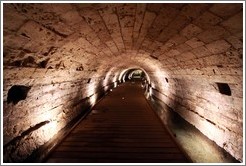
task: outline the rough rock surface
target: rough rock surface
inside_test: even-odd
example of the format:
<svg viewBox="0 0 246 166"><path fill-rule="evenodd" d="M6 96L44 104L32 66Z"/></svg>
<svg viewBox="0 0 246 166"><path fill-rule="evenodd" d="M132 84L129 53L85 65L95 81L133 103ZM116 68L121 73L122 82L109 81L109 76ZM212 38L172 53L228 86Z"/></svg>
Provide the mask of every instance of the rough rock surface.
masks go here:
<svg viewBox="0 0 246 166"><path fill-rule="evenodd" d="M3 75L3 121L4 161L9 162L21 162L35 150L46 142L70 121L80 113L82 108L86 108L94 104L100 93L104 93L117 82L122 72L132 68L140 68L146 71L151 81L152 95L156 96L198 129L205 135L240 161L243 159L243 5L238 3L224 4L132 4L35 4L8 3L3 5ZM8 91L13 85L18 85L31 87L25 100L21 100L16 103L7 103ZM219 90L218 83L225 83L230 87L231 95L224 94Z"/></svg>

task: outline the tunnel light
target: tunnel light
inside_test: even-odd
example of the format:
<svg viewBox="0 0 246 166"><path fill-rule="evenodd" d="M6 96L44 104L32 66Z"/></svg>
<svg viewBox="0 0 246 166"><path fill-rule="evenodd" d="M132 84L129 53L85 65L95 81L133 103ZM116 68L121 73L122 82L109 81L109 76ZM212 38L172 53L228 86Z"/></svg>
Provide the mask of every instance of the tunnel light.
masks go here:
<svg viewBox="0 0 246 166"><path fill-rule="evenodd" d="M116 72L113 79L113 82L116 82L118 77L119 77L120 73L118 72Z"/></svg>
<svg viewBox="0 0 246 166"><path fill-rule="evenodd" d="M108 79L105 78L103 81L103 85L104 87L107 86L108 82Z"/></svg>
<svg viewBox="0 0 246 166"><path fill-rule="evenodd" d="M96 104L97 97L97 94L95 94L91 96L89 100L92 107L93 106Z"/></svg>
<svg viewBox="0 0 246 166"><path fill-rule="evenodd" d="M109 88L109 86L104 86L104 92L107 92Z"/></svg>
<svg viewBox="0 0 246 166"><path fill-rule="evenodd" d="M199 119L194 117L193 120L195 126L199 128L200 131L210 139L213 140L219 144L223 144L221 143L226 142L231 138L228 137L224 131L218 128L214 125L205 120L197 120Z"/></svg>
<svg viewBox="0 0 246 166"><path fill-rule="evenodd" d="M57 124L59 123L56 121L49 121L51 122L42 127L42 130L40 132L39 142L46 142L50 140L60 129L61 128L61 124Z"/></svg>
<svg viewBox="0 0 246 166"><path fill-rule="evenodd" d="M146 96L147 100L150 96L150 93L148 92Z"/></svg>
<svg viewBox="0 0 246 166"><path fill-rule="evenodd" d="M121 72L120 72L118 80L125 82L124 73L125 75L125 72L129 69L125 69Z"/></svg>
<svg viewBox="0 0 246 166"><path fill-rule="evenodd" d="M152 88L151 86L149 89L149 96L152 96L153 93Z"/></svg>
<svg viewBox="0 0 246 166"><path fill-rule="evenodd" d="M88 85L86 91L86 95L89 96L94 95L92 94L96 93L96 86L94 81L93 83L89 84Z"/></svg>
<svg viewBox="0 0 246 166"><path fill-rule="evenodd" d="M38 118L30 118L31 124L36 124L43 121L52 121L52 119L53 119L60 113L58 112L62 112L62 108L61 107L57 107L54 109L52 109L48 108L52 106L47 106L49 107L44 107L40 108L44 111L39 111L41 112L38 114ZM50 110L46 111L44 110L48 109Z"/></svg>
<svg viewBox="0 0 246 166"><path fill-rule="evenodd" d="M112 73L114 69L115 68L111 68L106 74L105 79L103 81L103 86L104 86L108 85L110 76Z"/></svg>
<svg viewBox="0 0 246 166"><path fill-rule="evenodd" d="M125 81L125 77L123 77L123 84Z"/></svg>
<svg viewBox="0 0 246 166"><path fill-rule="evenodd" d="M153 83L152 82L151 87L155 89L156 87L157 86Z"/></svg>
<svg viewBox="0 0 246 166"><path fill-rule="evenodd" d="M91 106L95 105L95 104L97 100L97 98L98 96L96 91L98 86L100 86L95 82L90 83L92 84L88 84L86 91L86 94L88 98L89 96L89 101L91 105ZM108 88L108 86L105 87ZM108 90L107 88L106 90Z"/></svg>
<svg viewBox="0 0 246 166"><path fill-rule="evenodd" d="M117 86L117 82L114 82L114 88L118 87Z"/></svg>

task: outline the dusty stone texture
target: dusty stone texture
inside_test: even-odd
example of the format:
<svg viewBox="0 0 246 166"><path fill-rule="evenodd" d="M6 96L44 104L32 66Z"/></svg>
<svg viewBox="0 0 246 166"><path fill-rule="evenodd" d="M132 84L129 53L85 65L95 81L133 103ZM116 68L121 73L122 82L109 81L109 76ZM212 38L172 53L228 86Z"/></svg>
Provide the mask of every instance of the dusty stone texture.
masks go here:
<svg viewBox="0 0 246 166"><path fill-rule="evenodd" d="M32 4L16 4L10 3L3 5L3 61L4 65L3 74L3 104L4 112L3 116L4 154L5 161L10 162L22 161L36 149L46 142L70 121L80 114L84 107L93 105L101 94L113 87L126 69L135 68L140 68L146 71L150 79L150 83L153 88L153 94L160 99L219 146L223 148L238 160L242 162L243 156L242 148L243 144L243 59L242 51L243 43L243 13L242 4L155 4ZM31 87L26 99L20 101L15 105L6 103L8 90L14 85L22 85ZM231 97L220 93L216 83L227 83L231 90Z"/></svg>
<svg viewBox="0 0 246 166"><path fill-rule="evenodd" d="M105 91L104 88L108 86L111 87L111 81L104 85L102 83L105 79L102 77L97 76L91 77L95 72L91 71L83 72L85 71L77 71L73 72L68 70L43 69L7 67L4 70L4 88L3 93L4 101L4 145L5 149L4 154L6 162L22 162L34 150L49 140L58 131L74 118L83 112L80 111L93 105L95 100ZM27 85L31 87L26 99L20 101L16 104L7 104L7 93L11 86L16 85ZM107 79L111 79L112 75L109 75ZM90 78L90 83L87 82ZM38 125L40 127L34 127Z"/></svg>

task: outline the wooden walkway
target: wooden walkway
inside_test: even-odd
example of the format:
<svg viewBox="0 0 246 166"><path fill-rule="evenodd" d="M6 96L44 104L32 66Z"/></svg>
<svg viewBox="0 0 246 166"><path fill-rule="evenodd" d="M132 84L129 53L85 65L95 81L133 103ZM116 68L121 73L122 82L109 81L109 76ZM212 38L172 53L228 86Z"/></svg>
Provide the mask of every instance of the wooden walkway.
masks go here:
<svg viewBox="0 0 246 166"><path fill-rule="evenodd" d="M132 83L128 82L120 85L111 92L98 103L95 106L90 114L74 128L74 129L56 149L51 153L46 162L67 163L164 163L171 162L178 163L189 162L177 146L157 116L150 107L143 94L143 90L139 83Z"/></svg>

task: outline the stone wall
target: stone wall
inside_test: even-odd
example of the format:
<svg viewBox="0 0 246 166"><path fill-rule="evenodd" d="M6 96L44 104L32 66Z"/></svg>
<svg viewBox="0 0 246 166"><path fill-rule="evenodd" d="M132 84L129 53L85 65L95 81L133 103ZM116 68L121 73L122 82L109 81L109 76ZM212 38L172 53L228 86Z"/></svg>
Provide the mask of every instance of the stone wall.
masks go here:
<svg viewBox="0 0 246 166"><path fill-rule="evenodd" d="M3 104L3 112L4 162L22 162L27 157L36 149L48 141L61 129L72 120L78 116L80 116L90 109L101 96L105 94L107 90L113 86L111 82L103 86L102 82L106 79L103 77L93 77L93 73L77 71L76 73L69 71L70 70L57 71L53 69L18 68L14 67L6 67L4 70ZM16 85L23 85L30 88L25 99L17 100L16 102L12 102L12 100L7 100L9 95L9 89Z"/></svg>
<svg viewBox="0 0 246 166"><path fill-rule="evenodd" d="M198 82L194 80L187 80L171 79L169 78L168 84L169 88L165 90L162 90L158 88L152 90L152 94L156 97L164 102L168 106L178 113L185 119L201 131L205 135L227 151L239 160L241 160L242 156L243 146L243 137L242 133L243 129L243 119L242 121L243 114L242 91L238 91L238 89L242 89L242 87L236 83L229 83L228 85L230 86L232 95L230 96L220 93L218 87L216 83ZM164 115L166 113L163 111Z"/></svg>

